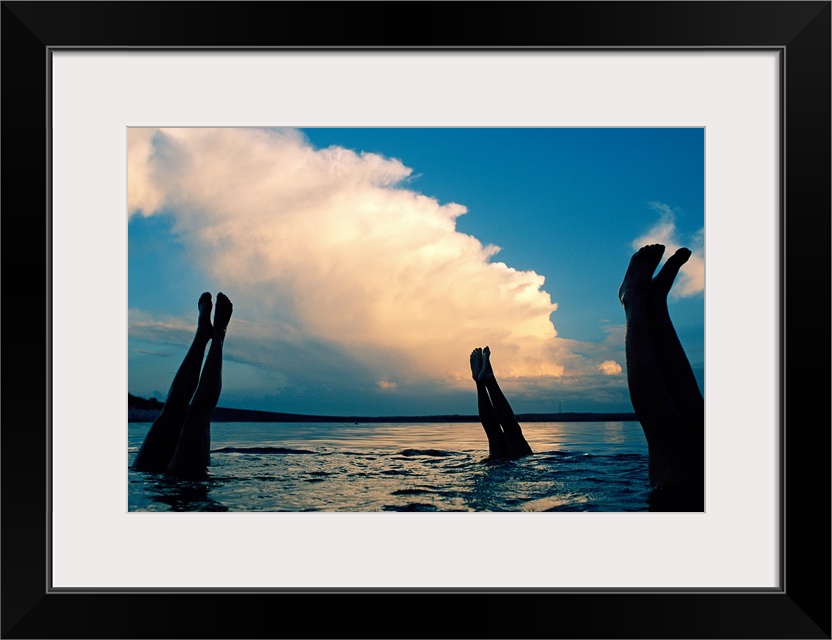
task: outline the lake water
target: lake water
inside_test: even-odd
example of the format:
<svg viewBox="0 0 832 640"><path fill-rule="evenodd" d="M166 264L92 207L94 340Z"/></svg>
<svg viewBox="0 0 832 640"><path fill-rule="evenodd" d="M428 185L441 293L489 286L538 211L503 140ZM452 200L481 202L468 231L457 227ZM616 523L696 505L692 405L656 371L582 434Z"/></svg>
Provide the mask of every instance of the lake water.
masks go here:
<svg viewBox="0 0 832 640"><path fill-rule="evenodd" d="M129 469L151 423L128 423L128 503L130 511L291 511L295 512L512 511L647 511L649 491L647 480L647 445L639 422L547 422L522 424L523 433L536 454L515 460L487 461L487 443L480 423L389 423L367 424L299 423L246 423L212 423L211 439L212 461L207 479L196 481L175 480L159 473L139 472Z"/></svg>

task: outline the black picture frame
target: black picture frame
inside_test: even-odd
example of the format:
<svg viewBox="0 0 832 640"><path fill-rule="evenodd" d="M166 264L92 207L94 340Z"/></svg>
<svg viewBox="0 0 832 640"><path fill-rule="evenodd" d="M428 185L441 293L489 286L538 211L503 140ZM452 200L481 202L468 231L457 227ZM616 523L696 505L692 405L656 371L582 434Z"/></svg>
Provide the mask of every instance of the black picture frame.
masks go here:
<svg viewBox="0 0 832 640"><path fill-rule="evenodd" d="M2 118L2 422L0 454L2 458L1 623L2 638L516 637L530 638L830 638L830 250L830 2L336 2L1 2ZM283 592L99 592L55 593L49 589L49 469L51 296L49 270L50 190L49 109L50 51L66 47L96 49L143 47L199 49L226 48L444 48L485 49L564 48L645 49L686 48L706 50L763 49L779 51L783 78L781 144L781 347L782 543L780 588L772 590L477 591L387 590ZM753 256L754 247L739 246L737 256ZM79 308L88 293L78 282Z"/></svg>

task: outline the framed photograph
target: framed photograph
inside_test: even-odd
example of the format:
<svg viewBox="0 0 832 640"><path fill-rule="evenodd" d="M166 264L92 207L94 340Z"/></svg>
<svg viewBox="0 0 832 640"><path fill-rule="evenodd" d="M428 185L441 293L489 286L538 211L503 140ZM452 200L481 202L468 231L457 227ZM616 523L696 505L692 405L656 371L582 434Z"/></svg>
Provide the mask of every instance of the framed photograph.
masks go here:
<svg viewBox="0 0 832 640"><path fill-rule="evenodd" d="M829 373L813 361L829 355L830 161L830 2L659 3L2 3L4 284L3 575L3 637L723 637L830 637L829 414ZM615 478L648 473L647 443L631 414L624 372L624 316L615 294L630 253L655 242L693 250L674 287L695 299L677 328L705 397L704 509L651 509L647 492L597 480L615 462ZM216 429L211 456L223 473L211 482L161 484L136 468L153 415L196 327L204 348L209 330L203 289L212 291L213 337L228 322L221 406L352 419L349 458L311 426L272 440ZM504 466L482 464L496 450L485 418L459 415L493 379L470 380L475 355L481 374L492 348L497 375L536 455ZM565 437L535 428L541 394L560 397L563 410L625 416L572 462L559 454ZM275 621L282 609L346 605L409 620L401 630L359 621ZM430 420L358 427L375 416L418 415L420 394L434 398ZM362 479L370 460L390 467L382 499ZM138 394L148 418L126 429L124 391ZM291 179L256 178L263 162L294 168ZM280 232L258 219L264 202L279 202ZM501 612L480 621L458 613L468 601ZM361 215L396 201L395 214L382 226ZM374 30L381 8L407 30ZM428 331L404 331L427 308L433 308ZM592 307L594 288L619 306L610 312ZM497 306L459 291L499 292ZM559 384L563 363L584 374ZM565 276L547 289L539 272ZM179 447L177 475L191 463ZM366 453L355 434L379 443ZM563 311L575 284L576 311ZM143 374L165 367L166 381ZM554 493L550 477L567 470ZM662 473L651 450L650 475Z"/></svg>

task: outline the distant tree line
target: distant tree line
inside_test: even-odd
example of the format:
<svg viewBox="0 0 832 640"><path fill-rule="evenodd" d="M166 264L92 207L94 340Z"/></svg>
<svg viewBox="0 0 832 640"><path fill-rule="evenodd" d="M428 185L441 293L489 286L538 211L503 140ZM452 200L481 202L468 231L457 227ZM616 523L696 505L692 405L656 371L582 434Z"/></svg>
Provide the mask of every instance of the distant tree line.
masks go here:
<svg viewBox="0 0 832 640"><path fill-rule="evenodd" d="M155 410L161 410L164 404L164 403L154 398L147 399L135 396L129 393L128 394L128 408L132 409Z"/></svg>
<svg viewBox="0 0 832 640"><path fill-rule="evenodd" d="M217 407L212 414L212 421L221 422L343 422L357 423L400 422L476 422L480 419L475 415L458 415L388 416L327 416L300 414ZM578 422L601 421L637 421L635 413L599 413L559 412L557 413L535 413L517 414L517 419L522 422ZM146 421L155 419L155 415L141 414L137 411L161 411L164 403L154 398L144 399L128 393L128 410L135 410L130 420L137 421Z"/></svg>

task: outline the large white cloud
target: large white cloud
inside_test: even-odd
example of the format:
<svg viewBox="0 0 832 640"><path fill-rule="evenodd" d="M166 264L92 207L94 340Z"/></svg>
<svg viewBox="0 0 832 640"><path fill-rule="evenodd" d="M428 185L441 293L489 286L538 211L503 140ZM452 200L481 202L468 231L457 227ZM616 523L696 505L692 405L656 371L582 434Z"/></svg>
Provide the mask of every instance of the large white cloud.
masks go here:
<svg viewBox="0 0 832 640"><path fill-rule="evenodd" d="M240 361L263 365L283 359L287 345L297 345L296 355L319 367L333 366L300 346L323 345L342 354L341 374L348 375L350 361L375 374L359 382L389 395L431 380L455 387L471 384L467 356L473 346L491 345L500 377L549 385L582 372L598 374L598 364L610 357L599 353L597 362L574 355L567 341L558 338L549 315L558 308L544 288L544 277L532 271L519 271L492 259L500 250L456 230L456 218L467 212L463 205L439 202L407 188L411 170L396 159L334 147L315 150L298 131L250 129L131 129L129 133L128 215L154 215L163 211L175 217L174 230L197 266L209 273L235 301L235 357Z"/></svg>

